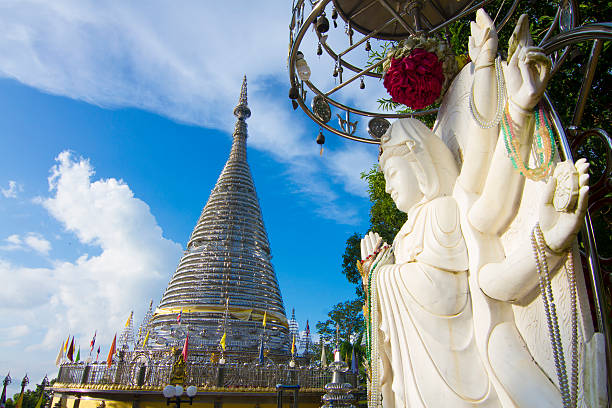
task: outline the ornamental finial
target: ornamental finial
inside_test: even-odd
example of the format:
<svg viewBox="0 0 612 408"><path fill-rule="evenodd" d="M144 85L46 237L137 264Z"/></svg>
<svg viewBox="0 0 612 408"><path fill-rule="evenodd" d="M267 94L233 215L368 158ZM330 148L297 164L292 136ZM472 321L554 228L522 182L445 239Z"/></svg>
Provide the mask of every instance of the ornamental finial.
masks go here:
<svg viewBox="0 0 612 408"><path fill-rule="evenodd" d="M244 120L250 117L251 113L247 105L247 79L245 74L243 80L240 95L239 101L238 105L234 108L234 115L240 120Z"/></svg>
<svg viewBox="0 0 612 408"><path fill-rule="evenodd" d="M242 84L241 89L239 103L241 105L247 105L247 79L246 75L244 75Z"/></svg>

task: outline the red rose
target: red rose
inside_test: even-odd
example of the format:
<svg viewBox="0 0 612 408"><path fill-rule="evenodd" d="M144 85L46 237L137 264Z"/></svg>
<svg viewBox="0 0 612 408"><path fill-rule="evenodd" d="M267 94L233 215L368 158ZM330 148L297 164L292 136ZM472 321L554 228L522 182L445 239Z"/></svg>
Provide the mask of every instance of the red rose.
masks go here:
<svg viewBox="0 0 612 408"><path fill-rule="evenodd" d="M444 80L444 76L442 68L442 63L438 58L435 53L428 52L420 48L414 48L407 57L400 59L393 58L390 67L384 77L384 85L386 89L391 96L393 101L403 104L413 109L422 109L430 105L440 96Z"/></svg>

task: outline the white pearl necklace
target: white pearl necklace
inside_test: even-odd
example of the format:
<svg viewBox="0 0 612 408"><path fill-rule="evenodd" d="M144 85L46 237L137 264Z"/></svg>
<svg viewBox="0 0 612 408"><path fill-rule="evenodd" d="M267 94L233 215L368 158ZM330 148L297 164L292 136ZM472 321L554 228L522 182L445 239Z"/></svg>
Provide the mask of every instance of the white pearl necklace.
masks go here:
<svg viewBox="0 0 612 408"><path fill-rule="evenodd" d="M562 344L556 308L554 301L549 271L545 249L546 244L538 222L531 233L531 242L539 279L539 284L551 342L553 358L555 365L564 408L577 408L578 362L578 356L577 349L578 337L575 275L571 251L567 253L567 260L565 266L569 284L570 298L571 340L570 344L571 362L571 372L570 383L568 384L567 368Z"/></svg>
<svg viewBox="0 0 612 408"><path fill-rule="evenodd" d="M495 59L495 71L497 90L497 103L495 117L491 120L486 120L478 111L474 101L474 90L475 80L473 80L469 97L469 103L470 113L480 128L485 129L496 127L501 120L504 111L505 95L505 86L501 64L499 57Z"/></svg>

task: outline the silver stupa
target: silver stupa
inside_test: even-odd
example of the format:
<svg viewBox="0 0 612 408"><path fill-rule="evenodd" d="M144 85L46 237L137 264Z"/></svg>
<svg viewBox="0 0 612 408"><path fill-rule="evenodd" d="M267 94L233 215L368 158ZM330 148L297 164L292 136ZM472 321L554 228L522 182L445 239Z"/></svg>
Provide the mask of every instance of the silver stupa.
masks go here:
<svg viewBox="0 0 612 408"><path fill-rule="evenodd" d="M157 309L145 327L141 328L141 333L150 332L149 346L164 348L173 345L180 345L188 332L190 347L212 352L219 349L220 340L226 332L226 354L240 356L246 359L257 356L259 346L264 343L271 356L283 356L289 353L290 337L283 303L275 273L271 264L271 252L247 158L246 146L247 132L246 120L252 114L247 104L247 83L244 77L238 105L234 108L234 114L237 118L230 155L192 233L186 249ZM262 325L265 313L266 325Z"/></svg>

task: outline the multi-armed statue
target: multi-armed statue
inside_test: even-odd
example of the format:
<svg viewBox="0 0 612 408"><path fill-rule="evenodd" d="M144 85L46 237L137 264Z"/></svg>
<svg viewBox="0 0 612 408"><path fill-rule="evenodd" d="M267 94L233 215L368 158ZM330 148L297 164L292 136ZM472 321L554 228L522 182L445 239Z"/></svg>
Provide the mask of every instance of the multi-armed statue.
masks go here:
<svg viewBox="0 0 612 408"><path fill-rule="evenodd" d="M526 16L521 17L510 41L507 62L496 58L498 42L494 24L482 9L472 24L469 50L472 63L465 66L450 87L442 103L433 131L415 119L401 119L392 124L381 140L380 166L385 176L387 191L408 219L390 246L372 232L362 240L362 270L366 292L370 359L369 407L554 407L599 406L606 398L602 335L594 334L581 275L574 273L575 236L582 225L588 199L588 163L580 159L574 164L559 161L555 155L554 138L545 112L538 107L550 74L550 60L532 44Z"/></svg>

